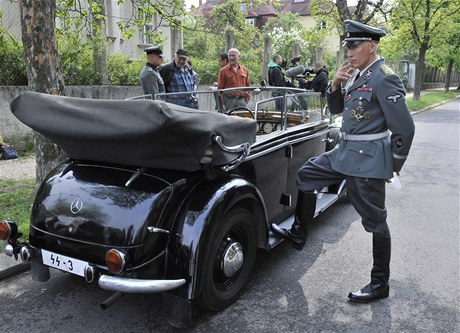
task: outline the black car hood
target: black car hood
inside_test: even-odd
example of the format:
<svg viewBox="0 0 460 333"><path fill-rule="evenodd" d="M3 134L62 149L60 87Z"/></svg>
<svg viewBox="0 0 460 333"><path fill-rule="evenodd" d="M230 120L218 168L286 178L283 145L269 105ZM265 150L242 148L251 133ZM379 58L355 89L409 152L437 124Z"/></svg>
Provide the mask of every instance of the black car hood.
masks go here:
<svg viewBox="0 0 460 333"><path fill-rule="evenodd" d="M114 246L133 246L144 243L152 235L148 230L148 226L163 227L161 220L164 210L170 199L173 189L173 185L157 176L143 174L135 179L128 188L125 184L136 170L90 164L68 165L64 164L53 171L42 184L36 195L31 220L31 227L43 232L64 238L94 244Z"/></svg>

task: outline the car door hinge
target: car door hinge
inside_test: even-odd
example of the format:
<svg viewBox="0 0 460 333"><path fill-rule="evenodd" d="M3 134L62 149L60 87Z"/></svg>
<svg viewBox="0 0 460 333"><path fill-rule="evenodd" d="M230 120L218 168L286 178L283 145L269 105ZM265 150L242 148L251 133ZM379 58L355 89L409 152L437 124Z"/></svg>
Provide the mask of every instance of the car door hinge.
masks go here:
<svg viewBox="0 0 460 333"><path fill-rule="evenodd" d="M292 202L292 198L291 194L282 193L281 196L280 200L280 204L284 205L285 206L291 206Z"/></svg>
<svg viewBox="0 0 460 333"><path fill-rule="evenodd" d="M292 145L287 145L289 146L286 146L285 156L288 158L292 158L293 156L293 149Z"/></svg>

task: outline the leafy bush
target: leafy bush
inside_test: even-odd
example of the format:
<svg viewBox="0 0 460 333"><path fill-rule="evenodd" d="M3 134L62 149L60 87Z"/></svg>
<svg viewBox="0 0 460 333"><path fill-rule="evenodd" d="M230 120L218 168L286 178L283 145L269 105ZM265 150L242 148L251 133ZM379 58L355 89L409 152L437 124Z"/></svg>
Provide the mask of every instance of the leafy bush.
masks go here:
<svg viewBox="0 0 460 333"><path fill-rule="evenodd" d="M108 70L109 80L111 84L118 85L131 85L140 84L140 73L144 65L144 61L132 61L128 60L125 56L121 55L110 55L108 58Z"/></svg>
<svg viewBox="0 0 460 333"><path fill-rule="evenodd" d="M8 35L6 31L0 27L0 67L1 71L0 80L0 85L27 85L26 63L23 50L22 43L15 41L12 37Z"/></svg>
<svg viewBox="0 0 460 333"><path fill-rule="evenodd" d="M65 84L70 85L90 85L96 82L96 75L94 71L93 50L89 43L83 42L77 32L57 30L57 34L62 71Z"/></svg>

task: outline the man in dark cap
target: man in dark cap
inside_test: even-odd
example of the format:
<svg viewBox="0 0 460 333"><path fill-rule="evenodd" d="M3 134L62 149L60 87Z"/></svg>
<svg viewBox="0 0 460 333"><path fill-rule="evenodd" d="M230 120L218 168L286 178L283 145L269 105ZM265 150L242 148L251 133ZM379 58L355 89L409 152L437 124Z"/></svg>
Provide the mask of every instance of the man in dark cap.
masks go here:
<svg viewBox="0 0 460 333"><path fill-rule="evenodd" d="M157 46L152 46L144 49L147 57L147 62L140 74L140 79L142 87L144 94L152 94L153 96L158 93L164 93L165 89L163 80L158 70L162 62L163 58L162 50Z"/></svg>
<svg viewBox="0 0 460 333"><path fill-rule="evenodd" d="M385 183L396 174L398 176L409 152L415 131L414 122L405 101L405 91L399 78L376 53L380 38L386 35L384 31L352 20L345 20L344 25L346 36L344 45L349 53L345 63L341 65L327 90L328 103L331 113L338 114L343 112L342 133L340 143L332 150L310 160L299 169L297 176L297 186L299 190L295 221L289 231L272 224L273 233L290 241L296 249L301 249L305 243L308 229L315 213L316 197L316 190L339 182L346 178L348 197L360 216L365 230L373 234L373 265L370 283L357 291L348 294L349 301L367 303L389 296L389 284L391 244L390 233L386 220L387 216L385 205Z"/></svg>
<svg viewBox="0 0 460 333"><path fill-rule="evenodd" d="M165 84L165 89L167 93L178 92L193 92L196 80L193 70L188 63L189 55L187 51L183 49L178 49L175 54L173 61L172 61L160 67L160 72ZM188 95L179 96L175 97L170 95L167 99L168 102L191 108L198 109L198 102L196 98L192 93Z"/></svg>

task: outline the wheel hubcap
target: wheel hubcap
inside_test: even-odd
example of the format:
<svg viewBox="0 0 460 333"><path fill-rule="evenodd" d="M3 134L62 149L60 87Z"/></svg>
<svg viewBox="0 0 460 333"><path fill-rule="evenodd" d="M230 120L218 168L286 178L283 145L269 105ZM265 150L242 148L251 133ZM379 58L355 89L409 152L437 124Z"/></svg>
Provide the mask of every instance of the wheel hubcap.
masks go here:
<svg viewBox="0 0 460 333"><path fill-rule="evenodd" d="M229 278L235 275L241 268L243 266L244 258L243 246L238 242L230 239L228 245L224 252L221 268L225 276Z"/></svg>

